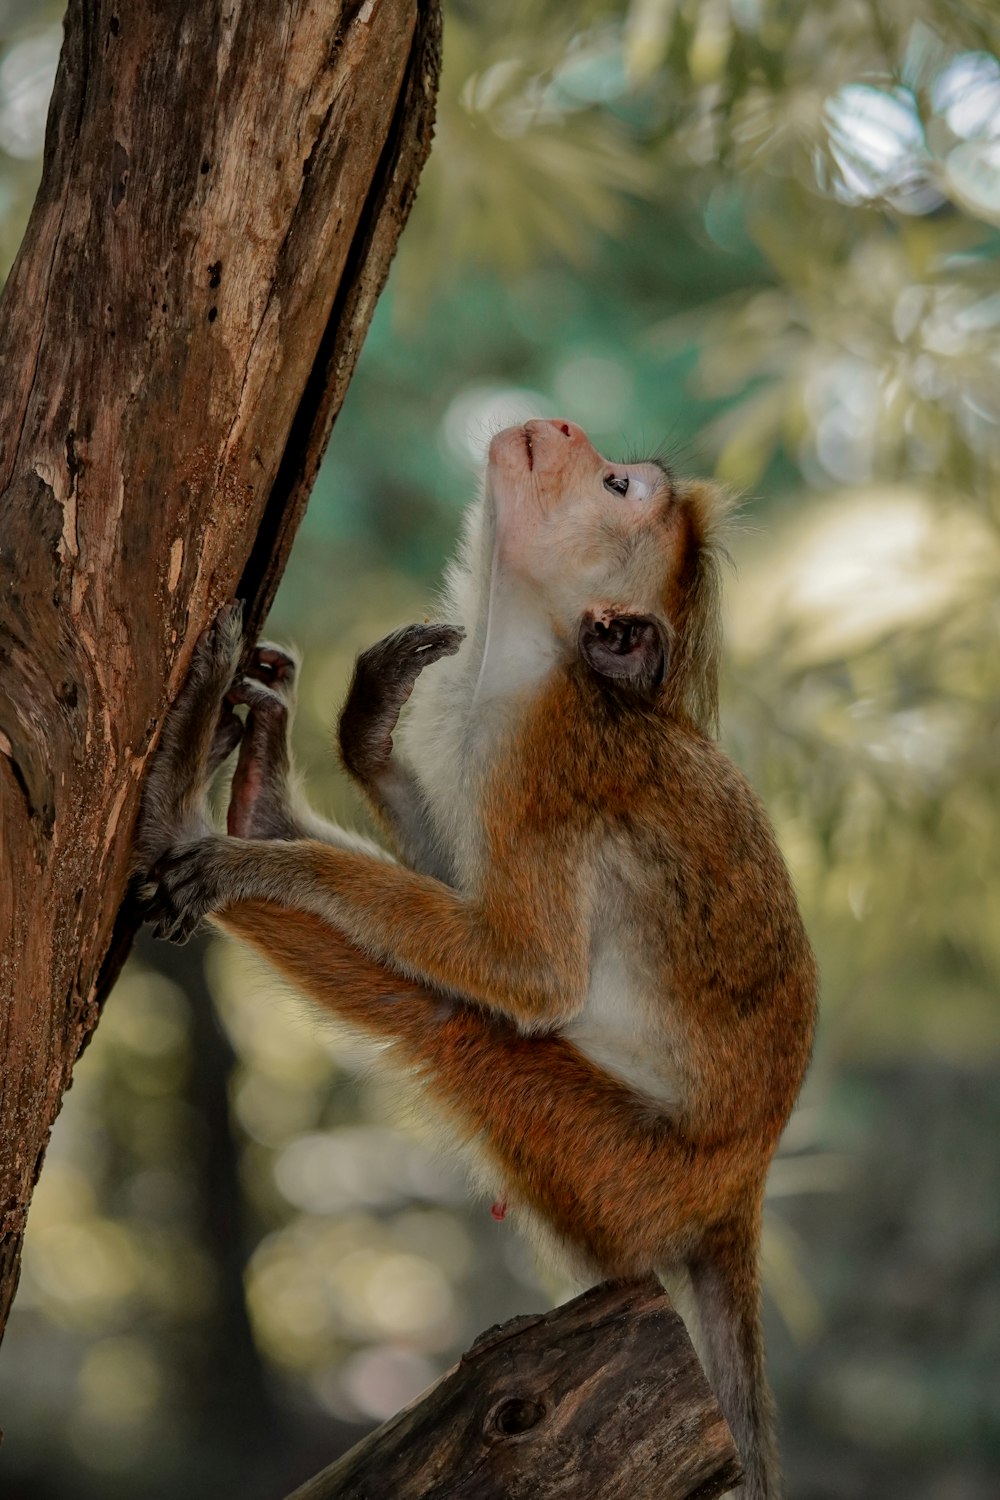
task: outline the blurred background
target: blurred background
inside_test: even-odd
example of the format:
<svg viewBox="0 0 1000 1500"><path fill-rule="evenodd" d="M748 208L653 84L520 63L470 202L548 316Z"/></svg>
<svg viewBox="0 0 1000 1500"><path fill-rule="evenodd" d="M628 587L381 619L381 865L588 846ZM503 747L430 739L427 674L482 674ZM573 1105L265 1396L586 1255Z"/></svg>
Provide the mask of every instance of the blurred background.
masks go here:
<svg viewBox="0 0 1000 1500"><path fill-rule="evenodd" d="M1000 28L993 0L604 0L446 1L446 53L435 149L273 613L270 632L304 649L298 753L320 805L355 824L363 818L329 751L330 731L354 653L397 624L426 616L489 433L507 420L556 413L580 421L609 456L663 451L679 468L718 475L744 495L732 542L723 741L764 797L793 872L823 969L823 1020L813 1069L772 1178L765 1246L768 1338L791 1496L991 1500L1000 1492L1000 850L997 836L1000 529ZM505 1224L497 1226L370 1058L235 946L207 936L182 951L141 941L74 1076L32 1208L21 1287L0 1362L1 1492L20 1500L241 1496L275 1500L420 1391L488 1324L563 1296ZM37 184L46 107L60 42L60 5L0 0L0 257L10 266Z"/></svg>

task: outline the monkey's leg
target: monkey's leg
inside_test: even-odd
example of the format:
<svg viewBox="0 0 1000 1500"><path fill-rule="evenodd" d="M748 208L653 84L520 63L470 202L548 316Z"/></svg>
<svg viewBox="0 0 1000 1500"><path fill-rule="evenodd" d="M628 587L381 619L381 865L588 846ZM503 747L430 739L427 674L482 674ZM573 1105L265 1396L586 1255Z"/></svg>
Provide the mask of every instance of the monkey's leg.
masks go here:
<svg viewBox="0 0 1000 1500"><path fill-rule="evenodd" d="M165 721L158 746L145 780L135 847L134 869L145 872L179 839L194 837L210 828L205 801L206 786L213 772L239 742L243 727L225 703L225 695L235 674L243 647L242 604L225 605L197 643L187 678Z"/></svg>
<svg viewBox="0 0 1000 1500"><path fill-rule="evenodd" d="M405 865L451 883L454 876L434 838L427 809L417 778L394 751L392 736L402 708L423 668L459 649L465 631L450 625L412 625L398 629L359 655L347 697L339 718L338 739L342 762L392 836Z"/></svg>
<svg viewBox="0 0 1000 1500"><path fill-rule="evenodd" d="M226 931L245 940L303 992L368 1036L388 1042L390 1061L419 1078L427 1094L465 1137L500 1169L511 1205L532 1210L598 1276L644 1275L688 1261L707 1348L710 1379L743 1458L748 1479L740 1500L777 1500L779 1489L773 1449L771 1404L763 1369L756 1248L764 1180L758 1154L738 1139L695 1139L624 1085L604 1073L558 1034L526 1038L481 1010L447 999L378 965L318 919L259 902L233 906L212 919Z"/></svg>
<svg viewBox="0 0 1000 1500"><path fill-rule="evenodd" d="M305 993L372 1037L390 1042L394 1062L419 1074L427 1090L467 1137L483 1144L509 1184L511 1200L531 1208L604 1275L641 1274L684 1258L698 1243L704 1226L726 1219L757 1185L747 1175L736 1141L700 1142L692 1139L645 1100L595 1066L558 1034L526 1038L481 1010L448 999L379 965L316 917L257 902L232 906L212 919L225 930L247 941Z"/></svg>
<svg viewBox="0 0 1000 1500"><path fill-rule="evenodd" d="M375 957L431 987L480 1002L529 1030L554 1026L579 1012L585 998L589 961L589 923L583 858L554 857L549 843L523 841L518 860L482 899L470 900L436 880L354 849L333 847L314 841L290 842L232 839L208 836L177 845L158 863L145 893L157 935L182 942L202 917L242 901L267 901L283 906L290 915L314 913Z"/></svg>
<svg viewBox="0 0 1000 1500"><path fill-rule="evenodd" d="M741 1500L776 1500L779 1492L772 1436L772 1410L763 1369L756 1252L764 1176L759 1160L740 1140L695 1140L644 1100L594 1065L558 1034L525 1038L480 1010L448 999L393 973L367 957L318 919L260 902L230 907L212 920L248 943L302 991L365 1034L390 1043L390 1061L418 1076L430 1098L501 1171L512 1206L530 1208L599 1276L652 1274L669 1264L689 1263L705 1340L710 1379L741 1453L748 1477Z"/></svg>

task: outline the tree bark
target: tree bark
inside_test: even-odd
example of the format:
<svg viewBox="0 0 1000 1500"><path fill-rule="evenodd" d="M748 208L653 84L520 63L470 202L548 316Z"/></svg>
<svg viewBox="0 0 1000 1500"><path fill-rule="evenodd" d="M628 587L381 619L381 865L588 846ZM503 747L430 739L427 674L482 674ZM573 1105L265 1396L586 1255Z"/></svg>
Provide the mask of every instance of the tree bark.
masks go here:
<svg viewBox="0 0 1000 1500"><path fill-rule="evenodd" d="M483 1336L465 1357L417 1403L403 1410L325 1471L294 1492L288 1500L362 1500L379 1494L402 1500L664 1500L712 1500L740 1481L741 1472L728 1428L714 1400L682 1322L657 1281L606 1284L543 1316L519 1318Z"/></svg>
<svg viewBox="0 0 1000 1500"><path fill-rule="evenodd" d="M245 597L252 630L268 608L430 146L441 37L437 0L227 0L71 0L49 119L42 182L21 250L0 302L0 1041L0 1331L15 1289L26 1211L61 1097L131 940L135 916L122 906L141 777L165 710L182 681L197 635L225 599Z"/></svg>

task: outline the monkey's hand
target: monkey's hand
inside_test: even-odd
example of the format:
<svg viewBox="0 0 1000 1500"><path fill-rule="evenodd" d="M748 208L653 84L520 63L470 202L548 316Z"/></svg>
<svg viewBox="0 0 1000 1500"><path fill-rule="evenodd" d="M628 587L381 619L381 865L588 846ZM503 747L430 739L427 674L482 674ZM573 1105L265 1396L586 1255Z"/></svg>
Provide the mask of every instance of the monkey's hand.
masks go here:
<svg viewBox="0 0 1000 1500"><path fill-rule="evenodd" d="M357 660L349 693L340 717L338 733L341 756L346 769L365 788L373 791L389 767L393 749L392 736L401 710L422 670L433 662L457 652L466 633L461 628L443 624L429 625L416 624L399 628L362 653Z"/></svg>
<svg viewBox="0 0 1000 1500"><path fill-rule="evenodd" d="M197 642L187 679L165 721L158 747L146 777L136 839L133 867L142 874L178 841L204 831L210 826L204 796L212 774L239 742L243 728L225 699L243 651L242 605L237 603L225 606Z"/></svg>

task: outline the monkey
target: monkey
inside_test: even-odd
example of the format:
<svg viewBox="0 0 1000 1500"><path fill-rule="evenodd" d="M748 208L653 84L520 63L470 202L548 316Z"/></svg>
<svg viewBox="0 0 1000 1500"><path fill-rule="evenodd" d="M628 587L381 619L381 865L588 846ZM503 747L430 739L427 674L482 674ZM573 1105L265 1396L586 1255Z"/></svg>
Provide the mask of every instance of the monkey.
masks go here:
<svg viewBox="0 0 1000 1500"><path fill-rule="evenodd" d="M495 1211L541 1227L581 1276L614 1278L686 1270L693 1292L707 1373L743 1462L742 1500L776 1500L781 1484L760 1324L759 1239L766 1173L810 1060L816 1013L817 970L788 873L761 803L717 742L723 494L708 481L679 479L662 461L609 462L572 421L534 419L492 438L483 483L446 580L442 623L406 626L360 655L338 725L340 757L387 836L392 851L322 820L305 803L288 751L297 661L280 647L244 642L239 609L225 607L202 639L147 776L135 853L147 914L159 935L182 941L204 915L254 948L319 1004L387 1045L389 1059L417 1076L430 1100L473 1146L495 1190ZM204 790L212 770L239 745L224 835L212 828Z"/></svg>

